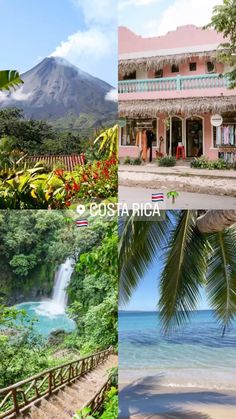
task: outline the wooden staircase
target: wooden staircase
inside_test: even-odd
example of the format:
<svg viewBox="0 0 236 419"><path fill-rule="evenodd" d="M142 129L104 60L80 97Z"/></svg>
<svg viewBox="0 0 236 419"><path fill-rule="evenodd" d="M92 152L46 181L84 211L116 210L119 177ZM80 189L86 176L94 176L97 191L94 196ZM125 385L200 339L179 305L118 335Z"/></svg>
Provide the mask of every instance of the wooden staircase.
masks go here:
<svg viewBox="0 0 236 419"><path fill-rule="evenodd" d="M108 370L118 365L117 356L113 354L113 349L110 349L83 359L76 361L84 367L80 368L78 377L72 378L70 373L69 381L67 380L61 385L56 387L53 391L45 391L45 387L45 382L49 383L53 381L49 373L52 370L57 380L60 375L60 380L63 381L63 376L65 369L65 365L48 371L36 376L37 380L33 377L27 380L27 388L22 394L22 382L15 385L14 389L17 388L17 408L18 412L16 412L16 406L0 414L0 418L39 419L66 419L73 418L74 414L86 406L90 406L93 413L99 408L104 398L104 395L110 386L109 374ZM0 391L0 395L6 393L5 402L10 400L9 394L13 387L9 387ZM37 382L36 393L38 397L34 398L33 391ZM42 392L45 393L42 397L39 389L44 389ZM1 402L0 406L3 407L5 403ZM64 368L63 373L59 368ZM41 377L41 381L37 381L39 377ZM14 391L12 398L14 403ZM72 363L66 365L71 367ZM49 376L49 380L44 378Z"/></svg>

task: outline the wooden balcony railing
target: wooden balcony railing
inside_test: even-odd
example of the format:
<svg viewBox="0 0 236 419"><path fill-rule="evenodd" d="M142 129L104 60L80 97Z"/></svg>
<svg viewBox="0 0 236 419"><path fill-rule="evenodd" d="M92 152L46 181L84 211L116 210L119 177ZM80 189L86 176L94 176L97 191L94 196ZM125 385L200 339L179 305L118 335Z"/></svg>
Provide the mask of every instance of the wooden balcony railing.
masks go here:
<svg viewBox="0 0 236 419"><path fill-rule="evenodd" d="M174 91L197 89L223 88L227 88L229 83L227 78L225 76L217 74L202 74L204 75L188 76L180 76L163 78L149 79L145 79L127 80L119 81L118 86L118 90L119 94L143 92Z"/></svg>
<svg viewBox="0 0 236 419"><path fill-rule="evenodd" d="M49 396L64 386L69 384L90 371L106 360L114 351L112 347L108 349L80 359L62 365L45 371L1 390L0 391L0 418L2 419L7 417L12 418L16 416L33 405L37 401L38 401L44 397Z"/></svg>

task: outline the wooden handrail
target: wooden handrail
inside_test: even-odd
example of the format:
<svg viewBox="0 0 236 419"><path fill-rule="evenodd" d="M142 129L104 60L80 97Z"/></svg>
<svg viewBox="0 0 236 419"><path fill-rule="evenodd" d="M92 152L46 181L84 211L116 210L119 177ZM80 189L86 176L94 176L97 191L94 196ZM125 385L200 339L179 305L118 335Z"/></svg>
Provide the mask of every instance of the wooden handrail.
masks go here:
<svg viewBox="0 0 236 419"><path fill-rule="evenodd" d="M49 396L63 386L69 384L81 376L95 368L107 359L110 354L114 353L113 347L111 347L106 350L69 362L53 368L49 369L27 379L0 390L0 419L6 418L7 416L14 417L38 400L45 396Z"/></svg>
<svg viewBox="0 0 236 419"><path fill-rule="evenodd" d="M112 379L110 376L103 384L96 393L96 394L92 396L90 400L84 404L81 410L82 410L87 407L91 408L91 413L93 414L97 412L103 403L104 401L105 396L107 392L111 387Z"/></svg>

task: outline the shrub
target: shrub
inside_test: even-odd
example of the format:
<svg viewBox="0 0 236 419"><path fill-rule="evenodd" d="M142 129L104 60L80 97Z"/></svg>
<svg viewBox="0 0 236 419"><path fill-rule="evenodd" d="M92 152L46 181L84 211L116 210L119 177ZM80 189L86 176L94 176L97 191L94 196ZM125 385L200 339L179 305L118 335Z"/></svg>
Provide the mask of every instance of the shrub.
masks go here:
<svg viewBox="0 0 236 419"><path fill-rule="evenodd" d="M49 173L45 173L44 167L36 163L35 168L18 171L11 169L4 171L0 171L0 208L3 209L9 208L14 209L30 209L37 208L46 209L50 207L53 209L60 209L68 207L74 202L79 200L104 199L117 196L118 181L117 170L117 161L116 157L112 157L106 160L90 163L80 167L77 171L69 172L59 168Z"/></svg>
<svg viewBox="0 0 236 419"><path fill-rule="evenodd" d="M192 160L190 166L193 168L208 168L209 160L204 156L202 156L198 158L195 157L193 161Z"/></svg>
<svg viewBox="0 0 236 419"><path fill-rule="evenodd" d="M102 418L100 419L116 419L118 416L118 392L116 387L111 387L110 391L107 393L104 404L104 411L100 417Z"/></svg>
<svg viewBox="0 0 236 419"><path fill-rule="evenodd" d="M164 157L163 157L159 159L158 160L158 165L161 167L172 167L176 165L176 159L174 157L170 156L166 156Z"/></svg>
<svg viewBox="0 0 236 419"><path fill-rule="evenodd" d="M131 164L134 165L141 165L142 162L140 158L136 158L132 160L131 159Z"/></svg>
<svg viewBox="0 0 236 419"><path fill-rule="evenodd" d="M229 169L231 167L229 163L227 163L224 159L218 158L220 159L211 160L205 157L206 156L202 156L198 158L194 158L194 159L191 163L191 167L194 168L207 169L212 170L216 169L221 170Z"/></svg>
<svg viewBox="0 0 236 419"><path fill-rule="evenodd" d="M131 164L131 158L128 156L126 156L123 163L124 165L128 165Z"/></svg>

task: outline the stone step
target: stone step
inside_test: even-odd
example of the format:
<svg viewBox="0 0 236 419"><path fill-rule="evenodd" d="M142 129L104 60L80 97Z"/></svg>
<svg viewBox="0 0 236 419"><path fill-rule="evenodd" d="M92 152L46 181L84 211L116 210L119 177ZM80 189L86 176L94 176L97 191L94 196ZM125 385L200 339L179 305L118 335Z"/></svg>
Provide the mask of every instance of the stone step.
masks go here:
<svg viewBox="0 0 236 419"><path fill-rule="evenodd" d="M47 414L48 418L53 419L67 419L71 417L65 413L62 409L52 402L47 400L43 400L40 405L40 409Z"/></svg>
<svg viewBox="0 0 236 419"><path fill-rule="evenodd" d="M39 407L33 406L31 409L30 414L30 418L33 419L50 419L46 415Z"/></svg>
<svg viewBox="0 0 236 419"><path fill-rule="evenodd" d="M70 417L74 415L74 413L76 410L76 406L72 407L70 402L67 400L65 400L57 396L53 396L52 401L52 403L55 403L57 407L58 407L66 414Z"/></svg>

